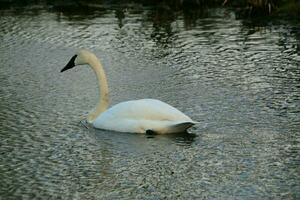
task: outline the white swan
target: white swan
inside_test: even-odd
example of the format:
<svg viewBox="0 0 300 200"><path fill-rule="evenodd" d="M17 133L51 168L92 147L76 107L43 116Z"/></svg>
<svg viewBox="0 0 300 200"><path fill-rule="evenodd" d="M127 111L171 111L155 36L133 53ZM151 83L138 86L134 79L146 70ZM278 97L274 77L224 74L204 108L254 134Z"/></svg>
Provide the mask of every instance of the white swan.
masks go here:
<svg viewBox="0 0 300 200"><path fill-rule="evenodd" d="M121 132L145 133L152 132L159 134L183 132L196 123L190 118L175 108L161 101L153 99L145 99L128 101L120 103L108 109L109 103L107 80L102 66L100 62L94 54L87 50L81 50L75 55L74 55L65 67L60 71L62 72L72 68L77 65L82 65L87 64L91 66L95 73L98 79L99 87L101 96L98 104L94 110L87 115L87 121L93 125L96 128Z"/></svg>

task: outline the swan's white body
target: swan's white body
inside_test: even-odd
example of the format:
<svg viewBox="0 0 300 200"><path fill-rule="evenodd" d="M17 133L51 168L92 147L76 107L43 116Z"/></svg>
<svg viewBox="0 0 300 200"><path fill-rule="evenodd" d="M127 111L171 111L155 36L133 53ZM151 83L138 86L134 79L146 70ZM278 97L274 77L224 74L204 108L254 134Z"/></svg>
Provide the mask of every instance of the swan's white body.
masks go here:
<svg viewBox="0 0 300 200"><path fill-rule="evenodd" d="M93 69L98 79L101 96L100 95L100 100L94 111L88 115L87 120L90 123L96 128L121 132L144 133L148 131L154 132L159 134L183 132L196 123L187 116L175 108L161 101L153 99L145 99L128 101L117 104L108 109L108 88L105 74L102 65L94 54L86 50L81 50L78 54L73 57L67 65L61 72L71 68L76 65L89 64Z"/></svg>
<svg viewBox="0 0 300 200"><path fill-rule="evenodd" d="M144 133L148 131L152 131L156 133L164 134L167 133L182 132L193 125L194 123L190 118L175 108L161 101L153 99L143 99L139 100L136 100L124 102L115 105L100 115L92 122L94 127L102 129L111 130L121 132L127 132Z"/></svg>

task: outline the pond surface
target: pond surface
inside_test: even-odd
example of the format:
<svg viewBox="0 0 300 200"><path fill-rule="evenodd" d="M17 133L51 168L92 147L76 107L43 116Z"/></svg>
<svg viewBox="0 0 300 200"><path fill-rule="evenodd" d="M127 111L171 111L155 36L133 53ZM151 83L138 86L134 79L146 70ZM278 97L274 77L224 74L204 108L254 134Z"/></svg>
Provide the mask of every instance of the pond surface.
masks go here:
<svg viewBox="0 0 300 200"><path fill-rule="evenodd" d="M300 199L299 173L300 88L299 22L248 20L237 19L233 11L226 9L195 10L174 12L164 7L132 4L124 6L113 5L62 11L52 7L30 6L0 10L0 127L0 199L288 199ZM104 131L82 126L79 121L96 103L99 96L95 76L90 68L81 66L61 74L60 71L79 48L89 48L100 58L105 68L109 83L111 104L133 99L146 98L156 98L173 105L200 123L189 130L189 134L158 135L152 136Z"/></svg>

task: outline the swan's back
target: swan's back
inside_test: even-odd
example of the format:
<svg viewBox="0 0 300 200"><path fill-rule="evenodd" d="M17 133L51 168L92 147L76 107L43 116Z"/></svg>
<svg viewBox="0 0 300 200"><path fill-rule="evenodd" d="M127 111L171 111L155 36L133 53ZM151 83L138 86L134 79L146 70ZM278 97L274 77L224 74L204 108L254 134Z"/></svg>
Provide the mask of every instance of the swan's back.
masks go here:
<svg viewBox="0 0 300 200"><path fill-rule="evenodd" d="M110 113L122 118L140 119L155 120L167 120L171 121L176 120L192 120L187 116L183 114L183 113L168 104L158 100L152 99L143 99L139 100L133 100L120 103L114 106L108 110L107 114Z"/></svg>
<svg viewBox="0 0 300 200"><path fill-rule="evenodd" d="M161 101L153 99L142 99L140 100L135 100L123 102L116 105L112 107L98 117L96 119L93 124L96 128L107 129L116 131L127 132L132 132L143 133L149 130L156 132L177 132L186 130L195 123L187 116L175 108Z"/></svg>

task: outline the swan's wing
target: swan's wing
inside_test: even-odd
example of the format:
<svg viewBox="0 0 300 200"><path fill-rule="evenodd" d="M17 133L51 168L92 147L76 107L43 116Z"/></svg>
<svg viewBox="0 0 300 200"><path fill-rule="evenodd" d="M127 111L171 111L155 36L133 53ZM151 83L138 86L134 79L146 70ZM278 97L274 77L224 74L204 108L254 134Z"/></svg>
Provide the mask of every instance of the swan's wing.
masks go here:
<svg viewBox="0 0 300 200"><path fill-rule="evenodd" d="M175 108L165 103L158 100L148 99L141 99L143 100L138 100L123 102L116 105L112 107L100 115L93 123L94 127L102 129L112 130L122 132L129 132L144 133L148 130L160 133L165 133L180 132L185 130L191 126L195 124L190 118Z"/></svg>
<svg viewBox="0 0 300 200"><path fill-rule="evenodd" d="M158 100L152 99L142 99L140 100L136 100L124 102L118 104L114 106L102 114L107 116L105 117L120 118L146 120L172 121L181 121L192 122L192 120L187 116L177 109L173 107L168 104Z"/></svg>

